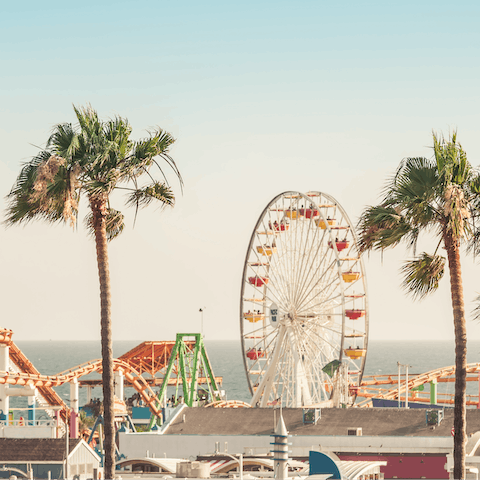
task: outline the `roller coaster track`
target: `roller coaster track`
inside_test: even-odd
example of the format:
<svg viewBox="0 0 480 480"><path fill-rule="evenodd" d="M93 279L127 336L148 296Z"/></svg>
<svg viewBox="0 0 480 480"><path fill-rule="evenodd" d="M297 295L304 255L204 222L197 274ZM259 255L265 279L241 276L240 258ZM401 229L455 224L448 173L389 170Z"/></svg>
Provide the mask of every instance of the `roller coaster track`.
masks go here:
<svg viewBox="0 0 480 480"><path fill-rule="evenodd" d="M52 388L59 386L94 372L102 373L102 360L89 361L53 376L42 375L27 358L12 340L12 330L0 328L0 343L9 347L10 360L17 368L19 372L0 371L0 384L36 387L41 396L49 406L62 407L61 418L65 422L69 415L70 409ZM157 407L155 394L147 382L135 368L124 360L114 359L113 370L122 372L127 380L137 391L150 409L153 414L159 415L160 411Z"/></svg>
<svg viewBox="0 0 480 480"><path fill-rule="evenodd" d="M21 372L15 373L0 371L0 384L18 385L25 386L32 386L45 391L51 391L56 395L52 387L56 387L72 381L94 372L102 373L102 361L99 359L93 361L87 362L53 376L42 375L38 373ZM155 415L160 415L160 410L155 406L156 398L154 392L143 377L132 367L127 363L118 359L114 359L113 371L122 371L128 381L140 394L146 404ZM61 404L65 409L69 409L60 399Z"/></svg>
<svg viewBox="0 0 480 480"><path fill-rule="evenodd" d="M366 399L356 405L358 407L366 407L372 398L392 400L397 399L399 395L399 387L385 388L381 386L394 385L398 385L398 375L373 375L371 376L364 376L362 383L358 389L357 396ZM424 384L433 381L440 383L449 382L455 382L455 366L450 366L437 369L421 374L417 374L409 375L408 387L409 395L409 401L418 401L429 402L429 398L420 392L412 392L411 390ZM480 363L472 363L467 365L467 376L466 381L479 381L480 367ZM443 394L444 398L439 398L437 403L454 404L453 394ZM467 405L473 406L477 406L479 402L479 395L467 395ZM405 375L401 375L404 377L400 384L400 396L404 398L406 389Z"/></svg>

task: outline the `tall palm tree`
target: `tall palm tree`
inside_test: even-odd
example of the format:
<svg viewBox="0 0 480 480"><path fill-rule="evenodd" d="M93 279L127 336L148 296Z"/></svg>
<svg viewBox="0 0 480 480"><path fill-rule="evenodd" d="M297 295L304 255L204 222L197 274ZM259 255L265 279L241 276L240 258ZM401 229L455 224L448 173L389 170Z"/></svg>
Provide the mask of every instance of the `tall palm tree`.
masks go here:
<svg viewBox="0 0 480 480"><path fill-rule="evenodd" d="M174 206L174 195L169 185L154 178L151 171L151 166L157 166L166 183L159 160L171 167L182 185L182 178L174 160L167 154L175 139L161 128L149 133L148 138L138 141L131 141L130 136L132 130L127 120L120 117L102 122L91 106L78 108L74 106L78 124L63 123L56 126L48 141L45 149L24 165L8 197L6 224L12 225L40 218L49 222L68 222L73 226L77 223L79 202L82 196L86 197L90 210L85 220L86 227L94 235L100 284L102 365L105 435L105 479L114 479L114 402L112 336L110 303L111 299L107 242L121 233L124 227L124 215L110 206L110 196L114 190L121 189L127 193L127 205L135 207L135 217L139 208L149 205L154 200L159 201L161 206ZM146 178L147 184L139 183L141 177Z"/></svg>
<svg viewBox="0 0 480 480"><path fill-rule="evenodd" d="M414 257L401 268L404 277L403 285L408 292L420 299L437 289L447 263L449 268L455 339L456 375L455 388L454 429L454 479L465 478L466 412L466 327L460 256L460 248L463 242L474 239L472 216L480 189L480 178L473 170L454 132L448 140L433 134L433 146L434 156L431 160L421 157L404 159L384 190L384 197L380 205L367 207L362 214L359 223L361 251L384 250L404 242L413 249ZM426 253L416 254L417 241L421 233L435 234L439 241L433 254ZM447 260L438 253L441 245L446 250Z"/></svg>

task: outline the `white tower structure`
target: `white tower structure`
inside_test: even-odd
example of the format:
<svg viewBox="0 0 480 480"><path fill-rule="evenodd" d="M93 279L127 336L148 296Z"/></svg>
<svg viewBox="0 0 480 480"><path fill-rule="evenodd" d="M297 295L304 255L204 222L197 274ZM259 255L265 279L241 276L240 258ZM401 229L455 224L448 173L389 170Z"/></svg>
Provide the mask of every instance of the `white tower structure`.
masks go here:
<svg viewBox="0 0 480 480"><path fill-rule="evenodd" d="M272 451L274 463L274 478L280 480L286 480L288 477L288 455L289 451L288 448L289 444L287 440L289 436L280 409L280 417L273 435L275 441L271 443L274 447Z"/></svg>

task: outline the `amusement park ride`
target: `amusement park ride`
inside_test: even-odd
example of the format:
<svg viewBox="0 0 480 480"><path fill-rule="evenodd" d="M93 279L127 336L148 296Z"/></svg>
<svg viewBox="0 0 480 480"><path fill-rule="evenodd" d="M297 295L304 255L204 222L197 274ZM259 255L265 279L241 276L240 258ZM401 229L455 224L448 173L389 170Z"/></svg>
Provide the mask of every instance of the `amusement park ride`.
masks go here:
<svg viewBox="0 0 480 480"><path fill-rule="evenodd" d="M363 262L357 249L357 238L348 215L334 198L322 192L286 192L277 196L266 206L256 224L247 250L242 283L240 320L245 367L253 405L265 407L281 402L286 407L300 407L309 405L332 406L343 404L353 405L364 371L368 340L368 302Z"/></svg>
<svg viewBox="0 0 480 480"><path fill-rule="evenodd" d="M368 300L364 265L357 247L357 237L346 212L334 198L322 192L284 192L270 201L261 214L250 238L243 272L240 308L240 326L243 357L253 407L267 407L281 404L287 407L372 407L371 399L396 400L407 395L407 401L431 404L453 404L452 396L437 392L437 383L454 382L455 367L442 368L420 375L364 375L368 343ZM157 423L167 402L167 387L175 387L177 398L180 387L184 403L190 406L198 405L200 384L209 395L212 407L250 407L242 402L227 402L222 399L219 388L223 379L214 375L200 334L177 334L176 341L144 342L114 361L115 393L122 404L124 382L136 389L142 401L151 411L150 429ZM57 418L60 431L64 432L66 423L78 414L78 386L90 388L100 384L101 380L82 379L91 372L101 372L101 360L91 361L53 376L41 375L12 340L12 330L0 329L0 425L9 411L9 397L13 395L28 395L30 405L35 403ZM70 406L64 403L53 388L70 382ZM469 364L467 381L479 381L480 364ZM466 404L479 407L478 395L470 395ZM425 385L429 385L428 394L418 391ZM71 437L79 433L71 429Z"/></svg>

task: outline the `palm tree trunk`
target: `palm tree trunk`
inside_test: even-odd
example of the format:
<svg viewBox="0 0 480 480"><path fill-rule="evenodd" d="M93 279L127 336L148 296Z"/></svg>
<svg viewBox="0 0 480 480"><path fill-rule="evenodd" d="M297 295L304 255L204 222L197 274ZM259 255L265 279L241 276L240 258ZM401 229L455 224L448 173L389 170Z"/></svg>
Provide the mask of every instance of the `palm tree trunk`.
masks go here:
<svg viewBox="0 0 480 480"><path fill-rule="evenodd" d="M104 479L114 479L115 459L114 401L113 362L111 316L110 308L111 302L110 283L106 229L107 197L102 195L89 198L93 216L100 287L101 311L101 331L103 396L105 440L104 445L105 452L104 465Z"/></svg>
<svg viewBox="0 0 480 480"><path fill-rule="evenodd" d="M454 322L455 340L455 394L454 417L454 479L465 479L466 428L466 364L467 340L463 289L458 239L454 238L451 231L446 231L444 234L445 247L447 251L450 275L451 292Z"/></svg>

